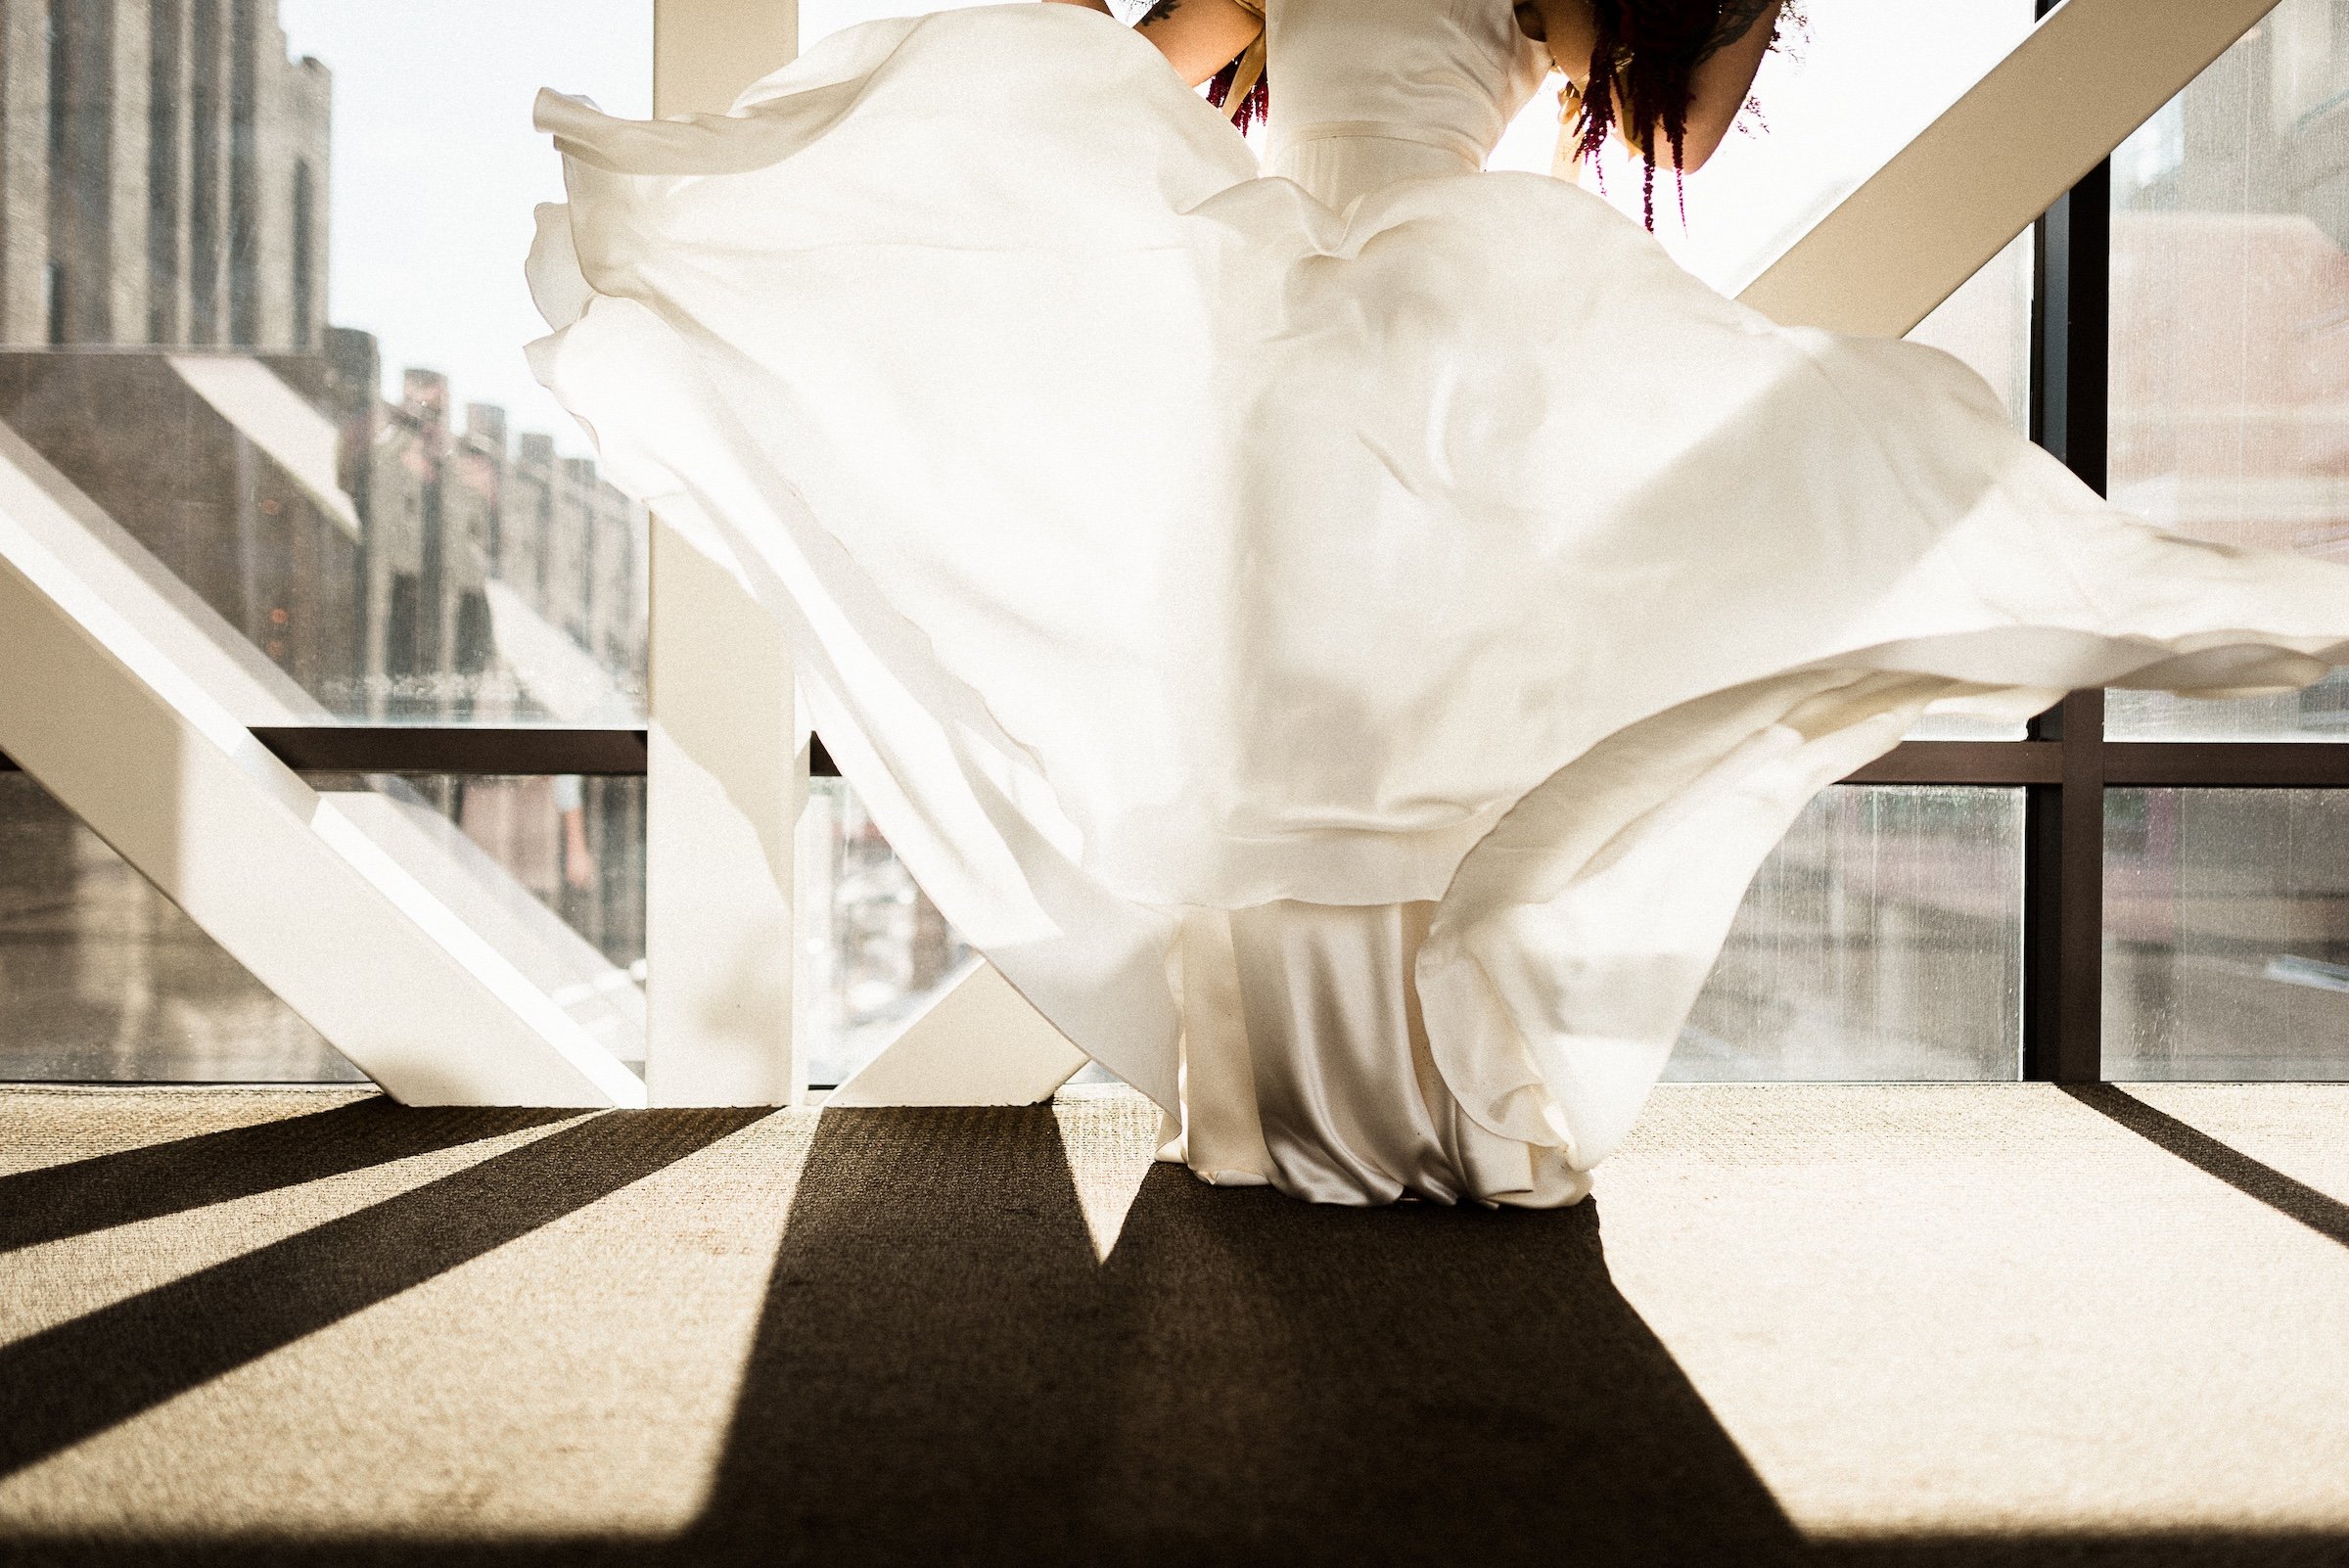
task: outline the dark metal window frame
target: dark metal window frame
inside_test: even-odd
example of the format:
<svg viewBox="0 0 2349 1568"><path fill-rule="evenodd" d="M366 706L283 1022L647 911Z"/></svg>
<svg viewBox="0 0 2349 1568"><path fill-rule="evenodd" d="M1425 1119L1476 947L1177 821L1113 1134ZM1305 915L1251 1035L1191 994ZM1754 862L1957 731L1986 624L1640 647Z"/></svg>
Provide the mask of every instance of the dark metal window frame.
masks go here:
<svg viewBox="0 0 2349 1568"><path fill-rule="evenodd" d="M1857 785L2010 787L2025 790L2022 1077L2036 1082L2086 1083L2100 1081L2105 791L2114 787L2349 789L2349 745L2315 742L2114 742L2105 738L2103 692L2076 691L2032 723L2027 738L2010 741L1910 741L1843 781ZM2108 163L2098 165L2039 220L2036 232L2032 341L2031 436L2101 493L2106 480L2111 185ZM317 772L641 775L647 770L644 729L339 725L255 729L255 736L292 768ZM838 774L819 738L812 745L811 771L820 777Z"/></svg>

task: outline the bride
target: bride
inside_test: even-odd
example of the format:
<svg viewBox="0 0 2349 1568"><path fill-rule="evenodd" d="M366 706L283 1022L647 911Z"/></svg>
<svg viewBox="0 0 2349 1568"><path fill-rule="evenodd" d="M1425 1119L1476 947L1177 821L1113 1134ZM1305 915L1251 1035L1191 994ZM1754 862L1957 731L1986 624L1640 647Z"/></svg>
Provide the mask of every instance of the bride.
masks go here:
<svg viewBox="0 0 2349 1568"><path fill-rule="evenodd" d="M2168 536L2114 510L2019 436L1977 376L1933 348L1777 327L1680 270L1640 225L1564 180L1479 170L1501 130L1554 67L1575 82L1582 148L1613 132L1671 171L1699 165L1735 117L1777 17L1754 0L1165 0L1131 29L1090 0L877 21L834 35L718 115L628 123L549 92L537 112L566 158L569 206L544 208L529 271L551 328L531 357L625 484L742 579L786 626L816 728L898 853L944 912L1071 1039L1167 1112L1166 1153L1207 1177L1333 1202L1574 1203L1653 1085L1758 864L1816 792L1895 745L1929 703L2019 720L2070 689L2114 684L2227 695L2297 687L2349 658L2349 570ZM1218 75L1232 110L1268 110L1266 164L1195 87Z"/></svg>

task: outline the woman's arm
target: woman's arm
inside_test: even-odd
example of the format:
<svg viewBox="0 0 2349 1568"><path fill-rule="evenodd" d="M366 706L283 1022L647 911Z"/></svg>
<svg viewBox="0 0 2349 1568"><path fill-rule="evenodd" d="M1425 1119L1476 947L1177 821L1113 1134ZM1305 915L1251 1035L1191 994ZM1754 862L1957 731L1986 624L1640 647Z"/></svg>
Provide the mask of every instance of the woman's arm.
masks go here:
<svg viewBox="0 0 2349 1568"><path fill-rule="evenodd" d="M1158 47L1184 81L1193 86L1206 82L1255 41L1264 26L1261 16L1237 0L1158 0L1136 25L1136 30ZM1079 4L1111 16L1107 0L1052 0L1056 3Z"/></svg>
<svg viewBox="0 0 2349 1568"><path fill-rule="evenodd" d="M1679 163L1683 172L1700 168L1720 146L1741 112L1773 36L1783 0L1724 0L1720 21L1690 78L1691 95ZM1596 26L1588 0L1526 0L1516 7L1520 26L1529 36L1547 43L1553 60L1580 91L1587 89L1591 56L1596 44ZM1635 132L1618 125L1617 135L1635 151L1644 152ZM1658 163L1669 167L1673 153L1667 148L1658 150Z"/></svg>

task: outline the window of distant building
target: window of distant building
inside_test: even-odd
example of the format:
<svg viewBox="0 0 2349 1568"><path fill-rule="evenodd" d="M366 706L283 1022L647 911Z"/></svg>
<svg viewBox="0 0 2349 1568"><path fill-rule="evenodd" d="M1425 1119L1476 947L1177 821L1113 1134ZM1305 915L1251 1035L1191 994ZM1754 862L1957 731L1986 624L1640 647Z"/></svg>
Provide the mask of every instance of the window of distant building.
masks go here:
<svg viewBox="0 0 2349 1568"><path fill-rule="evenodd" d="M200 346L218 342L220 236L219 168L220 79L223 61L218 0L195 0L191 24L189 223L190 339Z"/></svg>
<svg viewBox="0 0 2349 1568"><path fill-rule="evenodd" d="M308 350L313 345L313 179L308 161L297 161L294 169L292 204L292 229L291 281L294 344L297 348Z"/></svg>
<svg viewBox="0 0 2349 1568"><path fill-rule="evenodd" d="M243 347L260 342L259 300L259 218L257 115L255 72L256 29L253 0L232 0L230 38L229 278L229 326L231 343Z"/></svg>
<svg viewBox="0 0 2349 1568"><path fill-rule="evenodd" d="M183 67L183 10L178 0L153 0L149 25L148 179L148 341L160 344L175 343L181 326L178 309L180 187L180 85Z"/></svg>

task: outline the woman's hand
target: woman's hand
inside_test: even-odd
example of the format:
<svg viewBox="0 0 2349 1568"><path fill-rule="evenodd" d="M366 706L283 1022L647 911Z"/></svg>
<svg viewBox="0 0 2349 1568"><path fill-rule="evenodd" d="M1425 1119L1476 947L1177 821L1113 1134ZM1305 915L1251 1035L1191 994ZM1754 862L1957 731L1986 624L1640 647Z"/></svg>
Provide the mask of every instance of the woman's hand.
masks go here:
<svg viewBox="0 0 2349 1568"><path fill-rule="evenodd" d="M1209 80L1253 43L1263 28L1262 17L1236 0L1158 0L1136 25L1136 30L1160 49L1182 79L1193 87ZM1077 4L1112 16L1107 0L1050 0L1054 3Z"/></svg>
<svg viewBox="0 0 2349 1568"><path fill-rule="evenodd" d="M1691 73L1689 102L1678 164L1682 171L1693 171L1705 163L1726 137L1743 107L1763 59L1770 47L1783 0L1725 0L1712 39ZM1547 45L1553 61L1581 92L1586 91L1598 29L1589 0L1525 0L1514 8L1521 32ZM1616 136L1635 152L1646 155L1638 130L1617 123ZM1673 150L1663 147L1654 153L1659 167L1673 167Z"/></svg>

